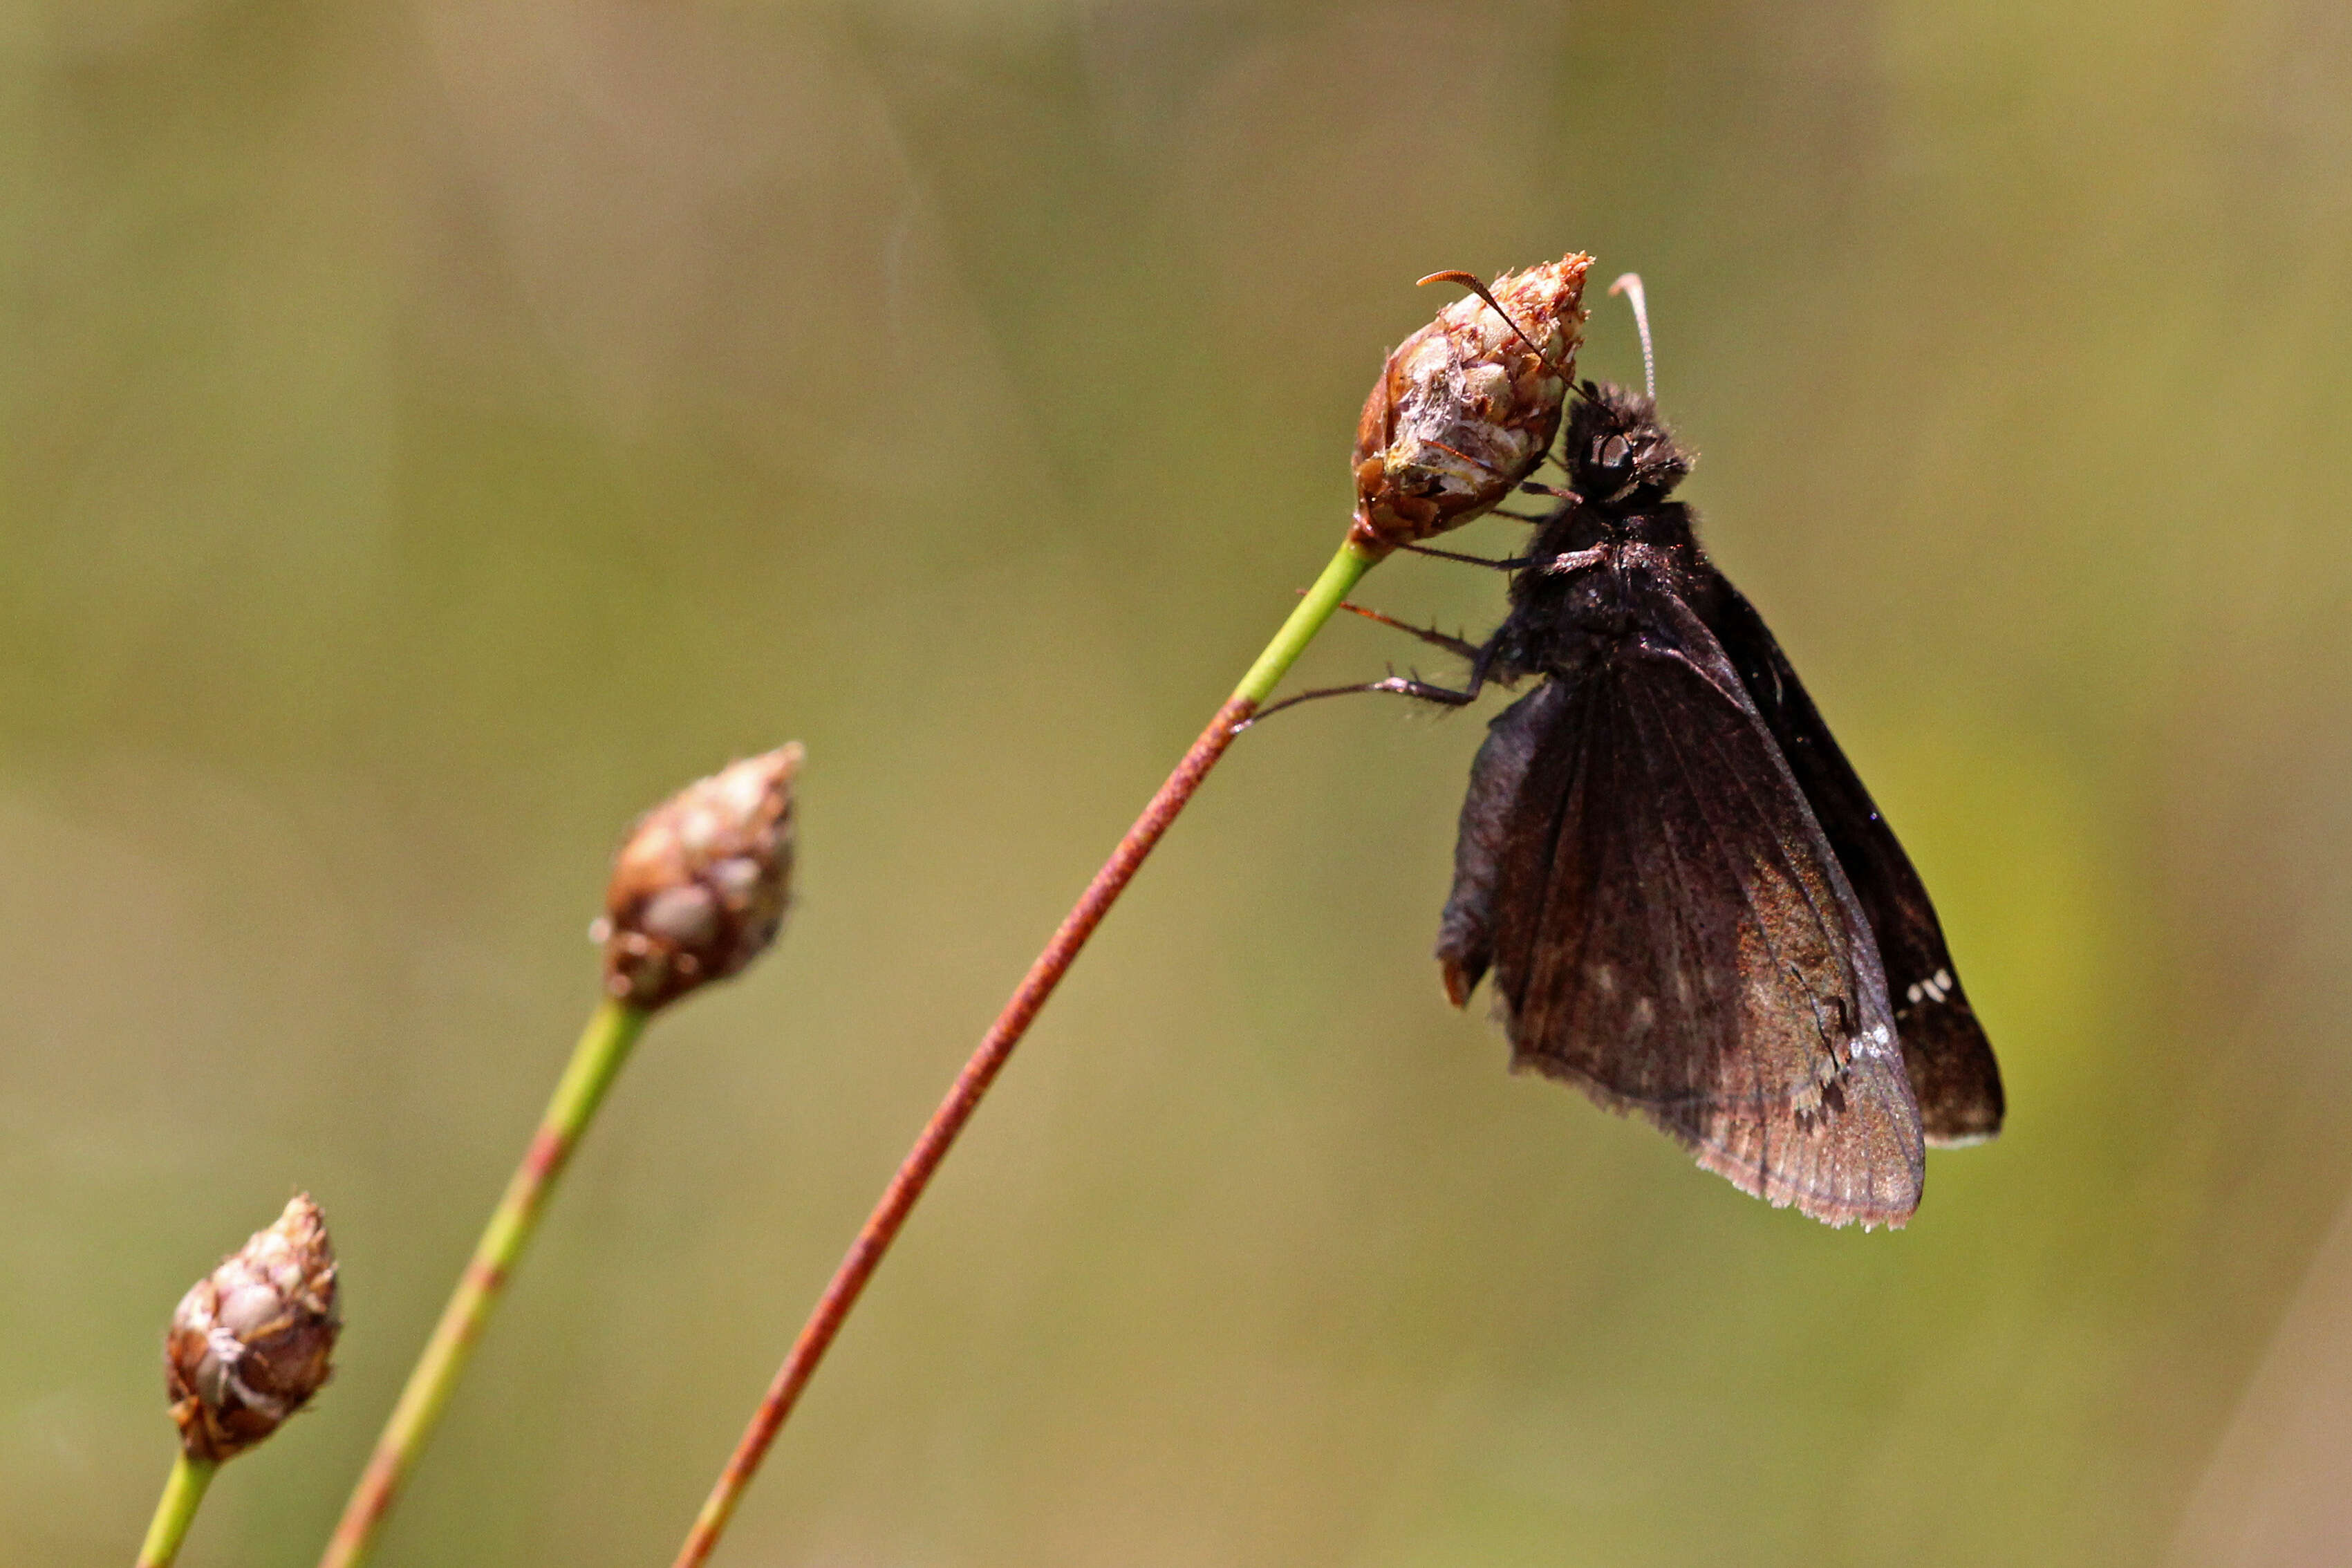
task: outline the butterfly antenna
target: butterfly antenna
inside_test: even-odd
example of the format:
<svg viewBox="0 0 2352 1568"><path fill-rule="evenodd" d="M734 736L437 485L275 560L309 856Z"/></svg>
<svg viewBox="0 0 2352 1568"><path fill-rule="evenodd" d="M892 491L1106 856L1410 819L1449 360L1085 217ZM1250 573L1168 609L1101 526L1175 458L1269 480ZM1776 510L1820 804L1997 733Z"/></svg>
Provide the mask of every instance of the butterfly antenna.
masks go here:
<svg viewBox="0 0 2352 1568"><path fill-rule="evenodd" d="M1539 362L1566 382L1573 380L1525 331L1495 299L1486 287L1472 273L1456 269L1430 274L1417 280L1416 287L1443 281L1456 283L1473 291L1500 316L1512 330L1536 354Z"/></svg>
<svg viewBox="0 0 2352 1568"><path fill-rule="evenodd" d="M1638 273L1629 271L1618 277L1611 285L1608 291L1612 298L1622 294L1628 298L1634 315L1642 345L1645 379L1645 394L1654 405L1655 398L1654 358L1643 283Z"/></svg>

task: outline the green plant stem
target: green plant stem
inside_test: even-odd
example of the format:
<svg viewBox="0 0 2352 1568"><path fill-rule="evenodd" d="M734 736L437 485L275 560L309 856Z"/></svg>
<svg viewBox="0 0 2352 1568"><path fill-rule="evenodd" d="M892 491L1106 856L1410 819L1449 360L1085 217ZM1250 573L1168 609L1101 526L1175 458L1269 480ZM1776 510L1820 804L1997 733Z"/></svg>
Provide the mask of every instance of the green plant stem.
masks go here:
<svg viewBox="0 0 2352 1568"><path fill-rule="evenodd" d="M169 1475L137 1560L137 1568L170 1568L217 1468L217 1461L190 1458L184 1450L178 1457Z"/></svg>
<svg viewBox="0 0 2352 1568"><path fill-rule="evenodd" d="M1335 556L1131 826L1031 967L901 1163L813 1310L719 1477L674 1562L674 1568L697 1568L711 1552L770 1447L857 1299L966 1122L1088 938L1226 747L1379 556L1349 543Z"/></svg>
<svg viewBox="0 0 2352 1568"><path fill-rule="evenodd" d="M609 998L595 1011L573 1052L524 1158L512 1176L404 1387L320 1561L320 1568L355 1568L366 1560L377 1531L408 1469L430 1436L544 1210L545 1205L582 1136L651 1015L641 1009Z"/></svg>
<svg viewBox="0 0 2352 1568"><path fill-rule="evenodd" d="M1263 704L1302 652L1340 606L1349 593L1381 558L1349 542L1338 552L1234 689L1233 698L1247 701L1253 709Z"/></svg>

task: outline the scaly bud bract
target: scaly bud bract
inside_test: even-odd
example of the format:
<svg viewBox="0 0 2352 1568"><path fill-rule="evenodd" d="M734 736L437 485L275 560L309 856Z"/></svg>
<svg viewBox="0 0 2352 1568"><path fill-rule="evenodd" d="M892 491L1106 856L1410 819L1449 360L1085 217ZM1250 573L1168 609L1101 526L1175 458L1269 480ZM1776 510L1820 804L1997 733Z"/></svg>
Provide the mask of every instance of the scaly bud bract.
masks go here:
<svg viewBox="0 0 2352 1568"><path fill-rule="evenodd" d="M335 1259L321 1213L306 1194L291 1200L277 1222L250 1239L187 1292L173 1313L165 1343L167 1388L185 1453L194 1459L218 1463L265 1439L310 1398L331 1375L331 1355L340 1327Z"/></svg>
<svg viewBox="0 0 2352 1568"><path fill-rule="evenodd" d="M772 943L788 906L794 847L793 784L804 750L797 742L741 761L686 788L640 820L617 858L608 889L605 914L592 934L604 945L605 986L610 994L648 1010L662 1006L711 981L732 975L745 967Z"/></svg>
<svg viewBox="0 0 2352 1568"><path fill-rule="evenodd" d="M1503 275L1491 285L1492 303L1474 292L1453 303L1391 353L1361 414L1354 457L1357 501L1349 539L1377 556L1459 526L1490 510L1532 474L1556 437L1586 318L1580 300L1591 258L1574 252L1559 261Z"/></svg>

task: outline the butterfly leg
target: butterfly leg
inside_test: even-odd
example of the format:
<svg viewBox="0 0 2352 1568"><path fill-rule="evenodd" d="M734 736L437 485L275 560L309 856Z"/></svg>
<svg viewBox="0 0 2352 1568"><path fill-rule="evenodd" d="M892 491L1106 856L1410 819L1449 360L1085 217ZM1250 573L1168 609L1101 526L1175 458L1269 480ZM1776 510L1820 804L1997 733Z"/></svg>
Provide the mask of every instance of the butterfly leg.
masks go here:
<svg viewBox="0 0 2352 1568"><path fill-rule="evenodd" d="M1366 685L1361 689L1405 696L1450 707L1466 706L1476 700L1483 683L1480 672L1474 670L1473 683L1465 689L1457 689L1423 681L1416 678L1392 677Z"/></svg>
<svg viewBox="0 0 2352 1568"><path fill-rule="evenodd" d="M1475 700L1474 691L1455 690L1405 678L1391 677L1382 680L1351 684L1296 694L1266 706L1235 727L1236 732L1260 723L1273 714L1307 701L1357 693L1386 693L1402 695L1451 706L1463 706Z"/></svg>
<svg viewBox="0 0 2352 1568"><path fill-rule="evenodd" d="M1609 559L1609 551L1603 547L1596 546L1589 549L1566 552L1545 563L1540 569L1544 574L1565 574L1603 563Z"/></svg>
<svg viewBox="0 0 2352 1568"><path fill-rule="evenodd" d="M1450 707L1464 707L1475 701L1483 689L1493 654L1492 644L1482 647L1468 645L1472 660L1471 679L1465 688L1457 689L1423 681L1416 678L1392 676L1379 681L1352 684L1299 693L1267 706L1236 727L1236 731L1247 728L1281 710L1307 701L1355 693L1381 693L1400 695Z"/></svg>
<svg viewBox="0 0 2352 1568"><path fill-rule="evenodd" d="M1397 547L1409 552L1507 572L1515 571L1533 563L1532 558L1515 558L1496 559L1408 543ZM1523 521L1540 522L1540 519L1521 517L1512 513L1499 513Z"/></svg>
<svg viewBox="0 0 2352 1568"><path fill-rule="evenodd" d="M1420 627L1349 601L1342 601L1341 608L1381 625L1402 631L1475 663L1482 654L1481 647L1462 637L1445 635L1432 628Z"/></svg>

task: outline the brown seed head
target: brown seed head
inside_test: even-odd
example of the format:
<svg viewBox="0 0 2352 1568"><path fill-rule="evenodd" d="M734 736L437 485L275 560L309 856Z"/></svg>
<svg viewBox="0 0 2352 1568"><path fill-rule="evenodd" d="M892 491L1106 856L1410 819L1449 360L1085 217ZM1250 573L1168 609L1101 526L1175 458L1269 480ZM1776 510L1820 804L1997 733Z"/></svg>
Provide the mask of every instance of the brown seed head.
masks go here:
<svg viewBox="0 0 2352 1568"><path fill-rule="evenodd" d="M663 1006L707 983L737 973L769 947L788 907L794 845L793 784L804 752L795 742L768 753L742 760L684 789L641 819L617 858L607 893L606 912L592 934L605 946L605 988L613 995L648 1009Z"/></svg>
<svg viewBox="0 0 2352 1568"><path fill-rule="evenodd" d="M189 1458L218 1463L268 1437L329 1380L331 1351L340 1329L335 1259L321 1214L306 1194L291 1200L276 1224L257 1234L186 1293L174 1312L166 1336L165 1363L172 1414Z"/></svg>
<svg viewBox="0 0 2352 1568"><path fill-rule="evenodd" d="M1493 305L1475 293L1454 302L1391 353L1362 411L1354 455L1357 505L1349 536L1359 546L1381 555L1464 524L1496 506L1535 470L1557 434L1585 317L1580 300L1591 258L1575 252L1559 261L1503 275L1492 284Z"/></svg>

